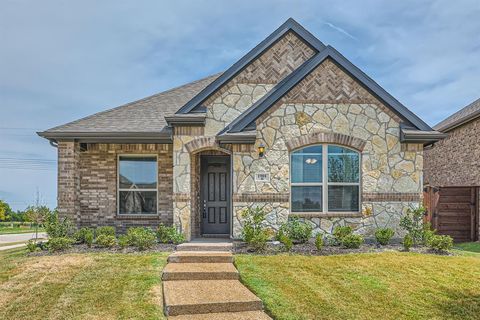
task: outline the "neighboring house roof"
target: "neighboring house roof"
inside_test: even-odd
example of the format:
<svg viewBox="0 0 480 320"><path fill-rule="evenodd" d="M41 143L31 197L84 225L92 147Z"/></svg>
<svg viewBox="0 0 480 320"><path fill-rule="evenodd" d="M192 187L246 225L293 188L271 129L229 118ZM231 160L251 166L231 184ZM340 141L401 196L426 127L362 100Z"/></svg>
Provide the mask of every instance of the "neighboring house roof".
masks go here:
<svg viewBox="0 0 480 320"><path fill-rule="evenodd" d="M120 133L127 135L135 133L139 136L149 133L161 134L162 133L169 134L166 129L167 124L164 116L172 116L182 106L205 87L221 75L216 74L166 91L115 108L97 113L75 121L40 132L39 135L47 138L64 137L69 135L74 136L94 134L99 136L103 133L114 137Z"/></svg>
<svg viewBox="0 0 480 320"><path fill-rule="evenodd" d="M434 129L443 132L447 132L475 119L480 116L480 99L477 100L468 105L457 112L453 114L434 126Z"/></svg>
<svg viewBox="0 0 480 320"><path fill-rule="evenodd" d="M196 108L236 75L242 71L247 66L269 48L284 35L288 32L292 31L314 48L318 52L324 49L325 45L291 17L287 21L278 28L264 40L239 60L234 64L220 76L178 110L177 114L183 114L191 112Z"/></svg>
<svg viewBox="0 0 480 320"><path fill-rule="evenodd" d="M388 106L398 115L419 130L430 131L433 129L424 122L412 112L387 92L379 85L365 74L331 46L327 47L294 71L279 83L271 90L248 109L228 126L223 132L227 132L234 133L244 131L247 127L251 128L252 123L262 114L271 107L291 89L309 74L327 58L331 58L337 63L346 71L357 80L375 96L382 101Z"/></svg>

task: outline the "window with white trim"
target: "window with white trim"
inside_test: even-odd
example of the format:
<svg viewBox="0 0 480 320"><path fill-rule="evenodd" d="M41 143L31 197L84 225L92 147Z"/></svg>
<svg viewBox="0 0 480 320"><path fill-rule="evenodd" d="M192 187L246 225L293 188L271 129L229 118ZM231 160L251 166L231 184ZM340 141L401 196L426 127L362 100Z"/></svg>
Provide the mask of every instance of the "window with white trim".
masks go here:
<svg viewBox="0 0 480 320"><path fill-rule="evenodd" d="M127 155L118 157L118 214L157 214L157 157L148 155L137 156Z"/></svg>
<svg viewBox="0 0 480 320"><path fill-rule="evenodd" d="M291 211L308 213L317 212L321 213L332 212L360 212L360 155L357 151L342 146L322 144L309 146L296 150L291 153L291 161L290 165L291 179Z"/></svg>

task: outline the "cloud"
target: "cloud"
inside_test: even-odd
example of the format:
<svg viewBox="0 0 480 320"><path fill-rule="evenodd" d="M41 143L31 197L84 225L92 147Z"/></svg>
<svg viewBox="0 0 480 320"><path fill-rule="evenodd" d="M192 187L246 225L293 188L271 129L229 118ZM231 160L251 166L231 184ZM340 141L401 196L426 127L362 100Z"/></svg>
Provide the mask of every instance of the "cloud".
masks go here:
<svg viewBox="0 0 480 320"><path fill-rule="evenodd" d="M288 18L295 18L322 41L335 47L397 98L432 125L478 97L480 78L480 39L477 34L480 29L480 6L478 1L378 1L374 0L360 1L273 0L259 1L221 0L199 1L144 1L140 2L115 0L69 2L58 0L31 1L20 0L0 2L0 29L2 33L2 46L0 53L0 157L56 159L56 151L47 141L36 136L35 132L162 91L167 89L226 69ZM49 203L54 205L56 196L56 170L0 169L1 190L10 192L4 196L19 208L32 201L37 187Z"/></svg>

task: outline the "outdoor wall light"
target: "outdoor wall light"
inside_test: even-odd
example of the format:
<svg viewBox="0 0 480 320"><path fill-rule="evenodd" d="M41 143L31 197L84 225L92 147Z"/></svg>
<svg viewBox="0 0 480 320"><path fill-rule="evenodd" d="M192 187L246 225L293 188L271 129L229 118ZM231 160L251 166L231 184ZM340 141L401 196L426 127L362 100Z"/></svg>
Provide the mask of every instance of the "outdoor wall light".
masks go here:
<svg viewBox="0 0 480 320"><path fill-rule="evenodd" d="M265 151L265 146L262 142L258 147L258 154L261 159L264 155Z"/></svg>

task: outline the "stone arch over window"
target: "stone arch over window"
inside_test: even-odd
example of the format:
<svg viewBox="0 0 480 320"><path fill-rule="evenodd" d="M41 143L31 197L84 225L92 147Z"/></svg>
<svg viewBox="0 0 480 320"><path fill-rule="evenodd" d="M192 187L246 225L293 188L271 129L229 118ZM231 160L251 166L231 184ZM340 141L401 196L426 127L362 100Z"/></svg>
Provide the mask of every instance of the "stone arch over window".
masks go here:
<svg viewBox="0 0 480 320"><path fill-rule="evenodd" d="M286 142L287 149L290 151L306 146L316 144L334 144L348 147L356 150L362 152L366 144L365 140L347 135L339 133L325 132L320 132L301 136L291 139Z"/></svg>
<svg viewBox="0 0 480 320"><path fill-rule="evenodd" d="M217 142L215 137L201 137L189 142L185 144L185 149L186 149L188 153L193 154L208 150L214 150L223 152L227 154L231 154L231 148L224 146L221 147Z"/></svg>

